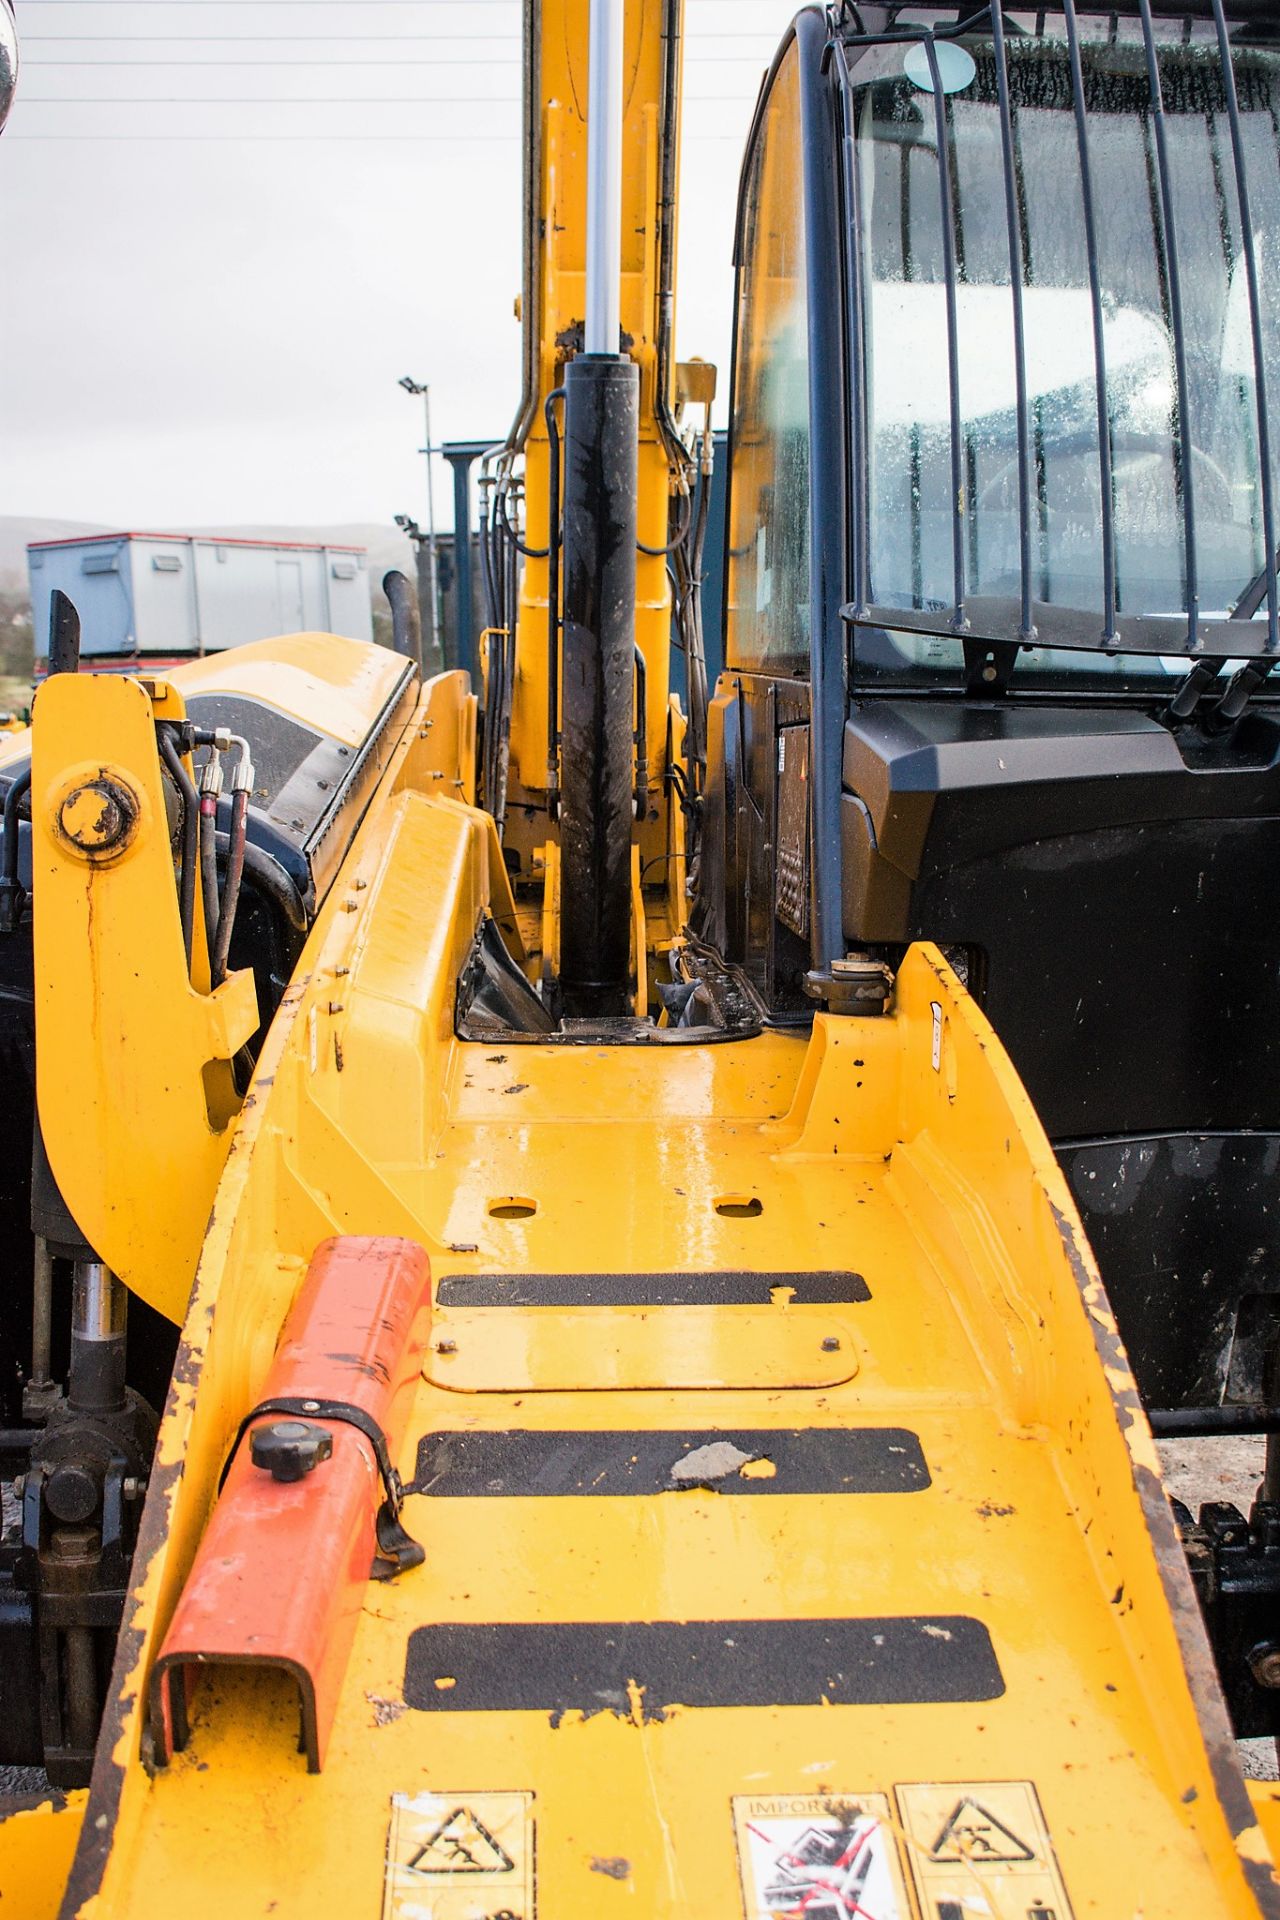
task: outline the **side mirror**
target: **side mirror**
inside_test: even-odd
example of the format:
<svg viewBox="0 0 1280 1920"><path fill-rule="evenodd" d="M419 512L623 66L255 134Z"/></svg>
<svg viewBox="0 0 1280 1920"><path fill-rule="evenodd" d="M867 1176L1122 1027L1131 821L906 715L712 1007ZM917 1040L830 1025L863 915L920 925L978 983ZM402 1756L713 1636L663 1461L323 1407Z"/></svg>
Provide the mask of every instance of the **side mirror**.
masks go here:
<svg viewBox="0 0 1280 1920"><path fill-rule="evenodd" d="M12 0L0 0L0 129L4 127L16 91L18 68L18 46L16 25L12 8Z"/></svg>

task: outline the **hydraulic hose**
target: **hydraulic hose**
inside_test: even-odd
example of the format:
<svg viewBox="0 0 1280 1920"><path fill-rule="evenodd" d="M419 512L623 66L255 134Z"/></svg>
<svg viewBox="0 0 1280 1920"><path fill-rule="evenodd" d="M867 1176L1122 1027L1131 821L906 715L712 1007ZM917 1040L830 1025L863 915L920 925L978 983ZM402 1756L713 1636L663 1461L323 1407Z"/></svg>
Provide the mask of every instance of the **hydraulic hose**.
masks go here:
<svg viewBox="0 0 1280 1920"><path fill-rule="evenodd" d="M547 797L549 818L555 819L558 806L559 778L558 756L559 742L559 639L560 617L559 581L561 534L560 521L560 437L555 415L555 402L564 398L565 390L561 385L548 394L544 407L548 438L548 502L548 650L547 673L548 706L547 717Z"/></svg>
<svg viewBox="0 0 1280 1920"><path fill-rule="evenodd" d="M517 542L511 541L505 557L505 631L501 637L501 669L500 696L496 710L497 716L494 793L491 806L500 842L504 834L509 776L511 711L515 676L515 629L518 601L518 562L516 556Z"/></svg>
<svg viewBox="0 0 1280 1920"><path fill-rule="evenodd" d="M212 958L211 975L213 986L220 985L226 978L229 953L244 869L249 794L246 789L238 787L233 794L226 875Z"/></svg>
<svg viewBox="0 0 1280 1920"><path fill-rule="evenodd" d="M647 804L648 777L647 736L647 665L643 651L638 642L634 644L636 717L635 738L636 759L635 776L635 813L638 821L643 821Z"/></svg>
<svg viewBox="0 0 1280 1920"><path fill-rule="evenodd" d="M686 654L691 716L696 706L697 718L693 744L698 776L695 791L700 792L705 771L708 694L702 608L703 559L711 489L710 456L706 454L704 460L690 553L690 643Z"/></svg>
<svg viewBox="0 0 1280 1920"><path fill-rule="evenodd" d="M3 812L3 878L0 884L0 930L14 933L20 925L26 902L26 894L19 880L20 833L18 811L21 802L31 788L31 773L29 768L12 779L5 797Z"/></svg>
<svg viewBox="0 0 1280 1920"><path fill-rule="evenodd" d="M204 919L207 950L211 958L211 984L212 980L212 959L220 910L217 871L216 822L216 797L202 792L200 800L200 846L199 855Z"/></svg>
<svg viewBox="0 0 1280 1920"><path fill-rule="evenodd" d="M678 496L680 511L678 517L677 529L665 546L651 546L637 539L637 551L650 557L665 557L671 555L684 544L689 535L693 513L691 497L686 493Z"/></svg>
<svg viewBox="0 0 1280 1920"><path fill-rule="evenodd" d="M500 626L489 630L486 655L486 702L485 709L486 729L485 804L488 811L496 817L497 807L498 758L500 745L502 690L505 667L505 636Z"/></svg>
<svg viewBox="0 0 1280 1920"><path fill-rule="evenodd" d="M251 842L245 841L244 870L253 884L275 907L294 936L294 958L301 949L301 940L309 931L311 922L306 903L293 880L273 856ZM228 832L219 831L216 837L218 853L225 863L229 858L230 840Z"/></svg>
<svg viewBox="0 0 1280 1920"><path fill-rule="evenodd" d="M494 506L495 519L500 527L503 534L520 554L528 558L548 558L548 549L533 547L523 543L509 520L506 509L506 497L507 487L500 481L495 493Z"/></svg>
<svg viewBox="0 0 1280 1920"><path fill-rule="evenodd" d="M196 789L169 730L163 723L157 730L161 754L181 796L183 807L180 895L180 912L184 950L189 974L192 960L197 871L199 855L199 803Z"/></svg>
<svg viewBox="0 0 1280 1920"><path fill-rule="evenodd" d="M209 756L202 771L200 786L200 866L206 946L211 968L219 913L219 897L217 867L216 826L217 807L223 784L220 752L216 744L210 743Z"/></svg>
<svg viewBox="0 0 1280 1920"><path fill-rule="evenodd" d="M678 471L687 459L670 403L671 351L674 326L675 236L674 230L677 184L679 89L683 11L680 0L665 0L663 31L663 67L659 202L657 317L657 362L655 388L655 414L671 460Z"/></svg>
<svg viewBox="0 0 1280 1920"><path fill-rule="evenodd" d="M526 156L523 172L521 321L523 370L521 398L504 447L513 454L523 446L536 413L541 332L542 281L541 264L542 249L541 200L543 124L541 81L541 17L537 0L524 0L522 42L524 53L521 150Z"/></svg>
<svg viewBox="0 0 1280 1920"><path fill-rule="evenodd" d="M487 477L482 475L479 492L478 527L481 574L483 628L489 629L498 624L493 570L492 533L489 506L489 490L492 484Z"/></svg>
<svg viewBox="0 0 1280 1920"><path fill-rule="evenodd" d="M510 728L515 675L515 636L511 631L502 640L503 660L502 702L499 719L499 756L496 801L494 816L500 841L504 836L510 768Z"/></svg>
<svg viewBox="0 0 1280 1920"><path fill-rule="evenodd" d="M211 954L211 985L217 988L226 978L230 945L235 923L245 864L248 808L254 782L254 773L248 741L241 736L229 735L229 742L240 750L232 779L233 791L226 874L216 932Z"/></svg>

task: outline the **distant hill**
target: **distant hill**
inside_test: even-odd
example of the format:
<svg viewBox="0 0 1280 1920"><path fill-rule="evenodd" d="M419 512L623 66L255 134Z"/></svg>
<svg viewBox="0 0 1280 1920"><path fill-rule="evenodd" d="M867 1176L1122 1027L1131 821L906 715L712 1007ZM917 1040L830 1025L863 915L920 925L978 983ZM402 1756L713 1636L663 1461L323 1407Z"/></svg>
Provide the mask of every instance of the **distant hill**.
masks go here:
<svg viewBox="0 0 1280 1920"><path fill-rule="evenodd" d="M13 591L25 589L27 582L26 547L30 541L71 537L111 530L105 527L91 523L17 516L0 516L0 587Z"/></svg>
<svg viewBox="0 0 1280 1920"><path fill-rule="evenodd" d="M357 545L367 548L375 605L381 600L380 583L385 572L395 566L414 578L413 546L397 528L374 523L345 523L303 526L226 524L210 527L160 527L131 529L171 533L222 534L229 537ZM30 542L126 530L113 525L20 516L0 516L0 591L25 595L28 584L26 549Z"/></svg>

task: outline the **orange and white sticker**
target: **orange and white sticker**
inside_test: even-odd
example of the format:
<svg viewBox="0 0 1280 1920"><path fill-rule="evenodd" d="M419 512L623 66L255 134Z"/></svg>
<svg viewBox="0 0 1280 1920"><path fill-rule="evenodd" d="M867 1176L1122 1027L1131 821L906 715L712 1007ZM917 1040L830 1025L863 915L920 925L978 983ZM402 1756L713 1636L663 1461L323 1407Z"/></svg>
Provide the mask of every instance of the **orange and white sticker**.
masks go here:
<svg viewBox="0 0 1280 1920"><path fill-rule="evenodd" d="M393 1795L388 1839L383 1920L499 1920L535 1920L532 1793L424 1793Z"/></svg>
<svg viewBox="0 0 1280 1920"><path fill-rule="evenodd" d="M895 1790L908 1857L924 1920L1006 1920L1072 1920L1072 1912L1035 1788L1031 1781L900 1784Z"/></svg>
<svg viewBox="0 0 1280 1920"><path fill-rule="evenodd" d="M735 1796L733 1810L746 1920L779 1920L782 1915L803 1914L807 1920L912 1920L886 1796L875 1792L815 1796Z"/></svg>

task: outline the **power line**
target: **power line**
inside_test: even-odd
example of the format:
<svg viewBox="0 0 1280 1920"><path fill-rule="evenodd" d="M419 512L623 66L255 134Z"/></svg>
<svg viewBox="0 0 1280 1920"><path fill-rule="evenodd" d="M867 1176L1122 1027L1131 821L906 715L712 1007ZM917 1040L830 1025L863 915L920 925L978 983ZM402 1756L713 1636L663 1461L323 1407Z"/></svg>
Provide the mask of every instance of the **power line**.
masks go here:
<svg viewBox="0 0 1280 1920"><path fill-rule="evenodd" d="M136 72L150 69L227 67L249 71L294 66L335 67L347 70L355 66L375 69L415 65L435 67L509 65L522 64L518 55L489 55L430 59L414 57L404 60L371 60L367 61L298 59L219 60L124 60L63 58L23 59L22 72L37 68L61 69L69 67L92 68L127 67Z"/></svg>
<svg viewBox="0 0 1280 1920"><path fill-rule="evenodd" d="M354 143L439 143L457 145L481 140L487 146L497 144L518 144L519 136L485 134L467 135L357 134L150 134L30 134L5 132L4 140L36 142L149 143L225 143L244 144L265 142L309 144Z"/></svg>
<svg viewBox="0 0 1280 1920"><path fill-rule="evenodd" d="M205 5L223 11L228 7L253 6L260 9L264 6L341 6L348 11L348 0L23 0L24 12L33 5L90 7L99 5L158 6L176 5L182 7ZM450 6L456 10L459 0L363 0L364 5ZM489 5L517 6L521 0L467 0L468 6ZM741 8L742 0L700 0L700 5L723 4ZM785 24L785 10L778 10L779 21ZM769 0L756 0L756 4L769 4Z"/></svg>
<svg viewBox="0 0 1280 1920"><path fill-rule="evenodd" d="M275 34L152 34L120 33L108 35L71 34L24 35L24 44L118 44L122 43L169 44L250 44L287 42L293 37L288 31ZM443 33L391 33L356 35L337 35L317 30L301 38L323 38L327 44L416 43L472 42L486 38L481 32ZM686 45L717 40L741 40L742 32L725 30L686 35ZM768 29L755 29L763 35Z"/></svg>
<svg viewBox="0 0 1280 1920"><path fill-rule="evenodd" d="M23 60L23 72L41 68L60 70L73 67L85 69L127 67L134 72L179 68L202 70L218 67L246 71L304 67L376 70L389 67L398 69L409 66L446 67L517 65L522 63L517 55L488 55L438 59L413 56L396 60L321 60L310 58L295 58L240 60L106 59L52 58ZM690 59L689 65L767 64L767 54L728 54Z"/></svg>
<svg viewBox="0 0 1280 1920"><path fill-rule="evenodd" d="M323 104L352 106L421 105L439 106L466 105L520 106L520 97L515 95L475 95L353 96L344 94L335 96L290 95L184 96L24 96L18 105L24 110L34 107L94 105L120 106L289 105L310 106ZM695 110L707 105L724 104L740 106L748 111L752 103L740 95L686 96L686 109Z"/></svg>
<svg viewBox="0 0 1280 1920"><path fill-rule="evenodd" d="M96 35L75 33L61 34L23 35L24 44L83 44L162 43L219 44L289 41L293 36L288 30L277 34L157 34L123 33ZM364 35L335 35L325 31L322 38L333 44L475 41L485 37L481 32L380 34ZM319 33L302 37L321 37Z"/></svg>
<svg viewBox="0 0 1280 1920"><path fill-rule="evenodd" d="M3 135L4 141L112 143L295 143L299 144L374 143L402 144L437 143L454 145L481 143L487 146L499 144L520 144L520 136L487 133L434 135L394 134L157 134L111 134L79 133L32 134L16 133L10 130ZM738 133L724 134L693 133L685 136L685 143L715 143L729 141L741 146L742 138Z"/></svg>
<svg viewBox="0 0 1280 1920"><path fill-rule="evenodd" d="M18 108L53 105L182 105L227 104L370 105L404 104L423 105L516 105L521 104L519 95L468 95L436 94L405 96L302 95L172 96L129 96L119 95L95 96L35 96L25 93L18 103ZM714 96L721 100L733 100L736 96Z"/></svg>
<svg viewBox="0 0 1280 1920"><path fill-rule="evenodd" d="M33 5L73 5L79 7L106 5L150 6L173 5L186 8L199 5L214 6L220 11L230 6L293 6L340 5L349 12L348 0L22 0L24 12ZM456 11L460 0L362 0L363 5L451 6ZM467 6L490 5L518 6L520 0L466 0Z"/></svg>
<svg viewBox="0 0 1280 1920"><path fill-rule="evenodd" d="M521 102L517 96L340 96L241 96L169 97L143 96L72 96L41 98L25 97L20 106L24 111L34 107L91 105L122 106L253 106L266 105L378 107L389 105L442 106L518 106Z"/></svg>

